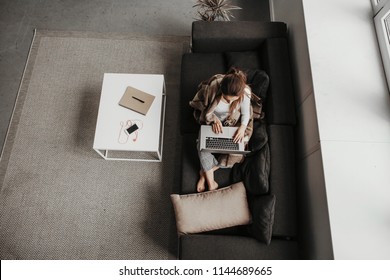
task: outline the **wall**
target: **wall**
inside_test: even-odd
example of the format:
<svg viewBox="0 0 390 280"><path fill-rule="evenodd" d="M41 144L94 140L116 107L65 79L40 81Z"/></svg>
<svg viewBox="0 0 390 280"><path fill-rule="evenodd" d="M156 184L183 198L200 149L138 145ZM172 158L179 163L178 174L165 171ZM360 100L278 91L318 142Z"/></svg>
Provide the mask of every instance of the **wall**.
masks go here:
<svg viewBox="0 0 390 280"><path fill-rule="evenodd" d="M298 171L298 195L300 208L299 211L301 219L300 231L301 241L304 249L303 254L303 258L314 259L332 259L333 257L327 204L321 151L320 146L317 117L308 49L306 35L306 30L303 9L301 0L274 0L270 2L271 14L272 21L282 21L288 24L289 32L290 56L292 63L292 72L294 82L298 123L296 132Z"/></svg>

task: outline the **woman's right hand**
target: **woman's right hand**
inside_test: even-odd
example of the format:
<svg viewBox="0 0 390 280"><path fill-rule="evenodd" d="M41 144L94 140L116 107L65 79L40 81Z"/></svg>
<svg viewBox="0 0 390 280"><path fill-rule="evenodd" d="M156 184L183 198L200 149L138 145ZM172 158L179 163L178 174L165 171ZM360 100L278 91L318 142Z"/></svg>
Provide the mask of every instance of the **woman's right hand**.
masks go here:
<svg viewBox="0 0 390 280"><path fill-rule="evenodd" d="M217 120L213 122L212 127L213 132L217 134L222 133L222 124L220 120L218 118Z"/></svg>

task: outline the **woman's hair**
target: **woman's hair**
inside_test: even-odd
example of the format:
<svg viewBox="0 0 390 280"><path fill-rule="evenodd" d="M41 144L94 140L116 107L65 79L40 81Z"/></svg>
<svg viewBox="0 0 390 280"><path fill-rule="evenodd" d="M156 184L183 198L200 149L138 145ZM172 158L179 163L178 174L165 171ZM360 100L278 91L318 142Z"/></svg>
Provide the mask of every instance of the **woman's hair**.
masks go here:
<svg viewBox="0 0 390 280"><path fill-rule="evenodd" d="M223 94L229 96L236 96L240 97L236 100L231 103L230 107L230 114L237 106L237 105L241 103L244 97L245 90L244 92L244 90L246 86L246 74L238 68L232 67L226 74L222 80L221 82L220 89L222 93Z"/></svg>
<svg viewBox="0 0 390 280"><path fill-rule="evenodd" d="M239 96L243 95L246 84L246 76L244 72L237 68L232 67L229 71L228 71L224 77L221 82L221 88L220 88L223 94L229 96Z"/></svg>

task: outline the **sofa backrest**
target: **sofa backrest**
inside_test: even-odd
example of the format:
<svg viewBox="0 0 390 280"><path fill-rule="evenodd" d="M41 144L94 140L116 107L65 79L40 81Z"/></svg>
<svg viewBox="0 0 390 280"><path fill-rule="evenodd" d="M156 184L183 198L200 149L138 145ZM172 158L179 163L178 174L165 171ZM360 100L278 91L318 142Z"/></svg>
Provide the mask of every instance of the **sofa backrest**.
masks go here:
<svg viewBox="0 0 390 280"><path fill-rule="evenodd" d="M245 21L212 22L202 21L195 21L192 25L192 48L193 52L211 53L214 52L241 51L255 50L263 43L265 39L269 38L286 37L287 28L286 24L281 22L267 22Z"/></svg>

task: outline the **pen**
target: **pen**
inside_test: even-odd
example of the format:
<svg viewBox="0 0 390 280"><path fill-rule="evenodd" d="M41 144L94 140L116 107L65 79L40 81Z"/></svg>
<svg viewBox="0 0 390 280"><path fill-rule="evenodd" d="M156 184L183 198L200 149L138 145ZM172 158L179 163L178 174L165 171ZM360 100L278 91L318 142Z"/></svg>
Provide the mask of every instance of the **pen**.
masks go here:
<svg viewBox="0 0 390 280"><path fill-rule="evenodd" d="M140 102L145 103L144 101L136 97L132 96L133 99L135 99Z"/></svg>

